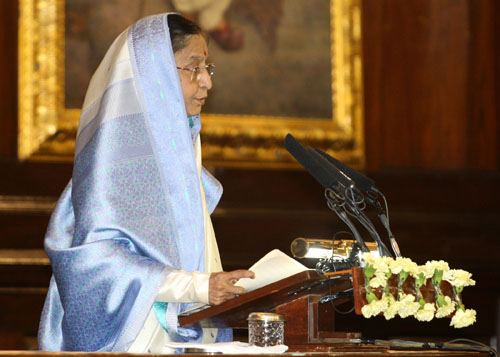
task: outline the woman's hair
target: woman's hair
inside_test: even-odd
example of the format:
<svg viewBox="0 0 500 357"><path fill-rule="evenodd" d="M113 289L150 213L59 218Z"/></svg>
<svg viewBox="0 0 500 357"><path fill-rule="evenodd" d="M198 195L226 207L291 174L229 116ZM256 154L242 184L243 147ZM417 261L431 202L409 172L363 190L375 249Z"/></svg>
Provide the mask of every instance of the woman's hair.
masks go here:
<svg viewBox="0 0 500 357"><path fill-rule="evenodd" d="M195 35L201 35L205 37L205 35L201 28L195 23L182 16L178 14L169 14L167 18L171 41L172 42L173 52L175 53L185 47L190 36Z"/></svg>

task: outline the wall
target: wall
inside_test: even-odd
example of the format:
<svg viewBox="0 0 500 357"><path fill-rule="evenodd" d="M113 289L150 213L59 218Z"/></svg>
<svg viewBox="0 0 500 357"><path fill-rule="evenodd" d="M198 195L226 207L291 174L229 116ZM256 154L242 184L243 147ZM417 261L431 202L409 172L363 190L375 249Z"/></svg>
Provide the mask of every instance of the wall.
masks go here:
<svg viewBox="0 0 500 357"><path fill-rule="evenodd" d="M481 0L477 1L457 0L427 1L368 0L363 3L364 57L365 82L367 162L369 171L393 168L408 168L474 170L498 170L500 166L499 127L496 114L498 107L495 89L498 61L495 50L498 40L495 36L495 20L498 16L499 6L495 1Z"/></svg>
<svg viewBox="0 0 500 357"><path fill-rule="evenodd" d="M499 26L494 20L500 16L500 5L494 0L364 0L363 5L366 152L368 174L389 199L392 227L404 254L422 264L427 259L446 259L452 266L471 270L479 284L469 289L464 297L466 304L479 310L478 323L473 327L458 332L449 328L446 321L434 321L423 328L421 323L403 320L388 322L377 318L362 322L351 315L339 319L339 328L361 330L367 336L387 337L402 336L438 337L465 336L485 341L498 332L499 261L500 255L499 229L500 129L497 118L499 98L499 60L495 50L499 44ZM335 232L345 229L338 219L326 208L320 186L303 171L215 169L225 188L225 193L213 219L226 269L247 267L267 251L276 247L288 252L288 245L296 236L331 237ZM48 163L21 163L16 160L17 104L17 1L0 1L0 114L0 249L40 249L52 205L71 176L71 165ZM0 348L24 348L23 336L35 336L44 295L51 269L46 266L5 266L0 266Z"/></svg>

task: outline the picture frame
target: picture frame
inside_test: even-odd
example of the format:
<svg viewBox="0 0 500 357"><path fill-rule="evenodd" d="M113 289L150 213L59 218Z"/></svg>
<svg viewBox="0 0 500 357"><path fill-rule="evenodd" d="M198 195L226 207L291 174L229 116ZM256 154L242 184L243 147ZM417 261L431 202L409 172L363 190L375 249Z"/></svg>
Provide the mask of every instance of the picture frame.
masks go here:
<svg viewBox="0 0 500 357"><path fill-rule="evenodd" d="M331 116L323 118L311 118L306 115L293 117L270 115L251 115L239 113L202 114L202 125L203 159L206 166L213 167L280 168L297 167L297 162L284 148L283 141L288 132L305 145L321 149L340 160L359 169L364 167L364 158L361 32L361 0L329 0L330 17L331 105ZM18 145L18 156L20 160L39 161L72 162L80 109L65 108L65 0L19 0L20 9L18 62L19 74Z"/></svg>

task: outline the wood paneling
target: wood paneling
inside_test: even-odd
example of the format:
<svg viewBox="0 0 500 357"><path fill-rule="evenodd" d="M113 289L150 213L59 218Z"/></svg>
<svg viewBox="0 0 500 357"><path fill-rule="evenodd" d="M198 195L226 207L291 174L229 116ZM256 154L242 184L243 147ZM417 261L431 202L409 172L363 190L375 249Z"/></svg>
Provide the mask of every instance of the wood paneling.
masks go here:
<svg viewBox="0 0 500 357"><path fill-rule="evenodd" d="M14 159L16 156L16 150L17 140L16 136L17 128L17 33L18 6L17 1L8 0L0 2L0 82L0 159ZM1 168L0 172L4 172Z"/></svg>
<svg viewBox="0 0 500 357"><path fill-rule="evenodd" d="M469 52L470 69L469 73L468 96L470 103L468 137L467 145L468 149L468 166L474 169L488 168L493 170L498 164L497 144L500 127L495 119L496 112L495 103L495 53L490 50L495 48L495 6L494 2L485 0L475 1L475 6L470 6L470 36L474 40L470 41Z"/></svg>
<svg viewBox="0 0 500 357"><path fill-rule="evenodd" d="M367 166L370 171L391 168L463 169L495 170L499 168L498 136L499 128L496 118L495 94L495 32L499 25L495 22L495 10L498 5L494 0L447 0L437 1L429 0L409 1L387 0L364 0L363 5L363 27Z"/></svg>

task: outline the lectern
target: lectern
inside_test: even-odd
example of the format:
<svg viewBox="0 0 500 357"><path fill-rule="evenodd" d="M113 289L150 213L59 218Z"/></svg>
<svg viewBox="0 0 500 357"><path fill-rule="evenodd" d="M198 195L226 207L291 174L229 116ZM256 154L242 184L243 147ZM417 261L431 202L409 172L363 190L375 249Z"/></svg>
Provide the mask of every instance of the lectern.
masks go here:
<svg viewBox="0 0 500 357"><path fill-rule="evenodd" d="M229 300L220 305L211 307L201 311L179 316L180 326L217 327L248 328L247 316L253 312L275 312L285 316L285 342L288 346L320 342L324 338L350 338L359 337L359 334L335 331L335 313L331 302L321 303L321 298L326 295L332 295L352 288L352 274L351 270L337 272L327 276L320 274L313 270L307 270L297 274ZM344 299L335 300L336 305L347 300Z"/></svg>

